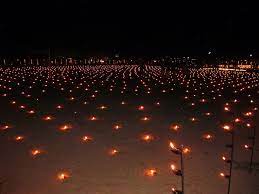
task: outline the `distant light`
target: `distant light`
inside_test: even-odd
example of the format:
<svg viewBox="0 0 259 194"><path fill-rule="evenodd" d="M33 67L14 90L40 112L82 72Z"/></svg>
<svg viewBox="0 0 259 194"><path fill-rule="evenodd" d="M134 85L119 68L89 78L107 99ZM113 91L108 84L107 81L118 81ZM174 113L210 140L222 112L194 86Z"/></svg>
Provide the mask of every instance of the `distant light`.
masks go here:
<svg viewBox="0 0 259 194"><path fill-rule="evenodd" d="M209 50L208 55L211 55L212 52L210 51Z"/></svg>

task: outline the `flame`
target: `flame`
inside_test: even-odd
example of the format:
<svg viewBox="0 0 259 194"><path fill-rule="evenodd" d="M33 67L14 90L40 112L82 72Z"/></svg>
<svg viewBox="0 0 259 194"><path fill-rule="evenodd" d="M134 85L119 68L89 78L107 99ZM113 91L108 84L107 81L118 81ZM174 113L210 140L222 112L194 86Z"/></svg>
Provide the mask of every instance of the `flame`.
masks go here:
<svg viewBox="0 0 259 194"><path fill-rule="evenodd" d="M173 164L170 165L171 170L175 171L176 170L176 166Z"/></svg>
<svg viewBox="0 0 259 194"><path fill-rule="evenodd" d="M65 172L60 172L59 174L58 172L57 179L60 181L64 181L71 177L69 173Z"/></svg>
<svg viewBox="0 0 259 194"><path fill-rule="evenodd" d="M193 122L197 120L196 118L192 117L191 120Z"/></svg>
<svg viewBox="0 0 259 194"><path fill-rule="evenodd" d="M3 125L5 126L1 126L0 129L2 130L6 130L11 128L11 126L7 125Z"/></svg>
<svg viewBox="0 0 259 194"><path fill-rule="evenodd" d="M42 120L47 121L53 120L53 117L49 115L50 116L46 116L42 118L44 119Z"/></svg>
<svg viewBox="0 0 259 194"><path fill-rule="evenodd" d="M88 119L91 121L96 121L97 119L97 117L96 116L92 116Z"/></svg>
<svg viewBox="0 0 259 194"><path fill-rule="evenodd" d="M149 134L146 134L144 135L140 138L144 141L149 142L153 140L154 139L153 135Z"/></svg>
<svg viewBox="0 0 259 194"><path fill-rule="evenodd" d="M251 112L247 112L243 115L248 116L252 116L254 114Z"/></svg>
<svg viewBox="0 0 259 194"><path fill-rule="evenodd" d="M26 106L22 105L18 107L21 109L25 109L25 107Z"/></svg>
<svg viewBox="0 0 259 194"><path fill-rule="evenodd" d="M234 121L237 123L241 121L241 119L240 118L236 118Z"/></svg>
<svg viewBox="0 0 259 194"><path fill-rule="evenodd" d="M177 150L177 149L173 143L174 142L170 142L170 146L173 150Z"/></svg>
<svg viewBox="0 0 259 194"><path fill-rule="evenodd" d="M34 114L36 112L34 110L30 110L29 112L28 110L28 114Z"/></svg>
<svg viewBox="0 0 259 194"><path fill-rule="evenodd" d="M118 154L120 152L116 149L111 149L109 152L110 155L113 156Z"/></svg>
<svg viewBox="0 0 259 194"><path fill-rule="evenodd" d="M113 126L113 129L117 130L121 128L122 128L122 126L117 124Z"/></svg>
<svg viewBox="0 0 259 194"><path fill-rule="evenodd" d="M209 140L213 138L213 136L209 134L204 134L203 137L204 139Z"/></svg>
<svg viewBox="0 0 259 194"><path fill-rule="evenodd" d="M228 125L224 125L223 128L224 130L229 131L231 130L231 127Z"/></svg>
<svg viewBox="0 0 259 194"><path fill-rule="evenodd" d="M146 117L141 118L142 121L149 121L150 119L151 118L144 116Z"/></svg>
<svg viewBox="0 0 259 194"><path fill-rule="evenodd" d="M190 153L191 150L189 148L185 148L181 151L185 154Z"/></svg>
<svg viewBox="0 0 259 194"><path fill-rule="evenodd" d="M144 106L142 105L141 104L138 108L139 111L143 111L144 110Z"/></svg>
<svg viewBox="0 0 259 194"><path fill-rule="evenodd" d="M82 141L86 142L91 141L94 139L90 136L83 136L82 139Z"/></svg>
<svg viewBox="0 0 259 194"><path fill-rule="evenodd" d="M176 124L172 124L171 126L170 124L170 129L176 131L178 131L180 129L180 125Z"/></svg>
<svg viewBox="0 0 259 194"><path fill-rule="evenodd" d="M229 110L230 112L230 108L228 107L224 107L224 111L228 112Z"/></svg>
<svg viewBox="0 0 259 194"><path fill-rule="evenodd" d="M32 156L36 156L42 153L42 150L38 149L33 149L32 151L31 149L31 154Z"/></svg>
<svg viewBox="0 0 259 194"><path fill-rule="evenodd" d="M18 136L14 137L14 140L18 142L19 141L20 141L24 140L24 136Z"/></svg>
<svg viewBox="0 0 259 194"><path fill-rule="evenodd" d="M63 106L61 105L56 106L57 109L63 109Z"/></svg>
<svg viewBox="0 0 259 194"><path fill-rule="evenodd" d="M151 177L155 176L157 174L157 170L155 169L149 169L145 170L145 175Z"/></svg>
<svg viewBox="0 0 259 194"><path fill-rule="evenodd" d="M101 106L98 108L102 110L107 109L107 106L102 105L103 106Z"/></svg>
<svg viewBox="0 0 259 194"><path fill-rule="evenodd" d="M68 124L66 124L64 125L59 128L61 131L66 131L72 128L72 126Z"/></svg>

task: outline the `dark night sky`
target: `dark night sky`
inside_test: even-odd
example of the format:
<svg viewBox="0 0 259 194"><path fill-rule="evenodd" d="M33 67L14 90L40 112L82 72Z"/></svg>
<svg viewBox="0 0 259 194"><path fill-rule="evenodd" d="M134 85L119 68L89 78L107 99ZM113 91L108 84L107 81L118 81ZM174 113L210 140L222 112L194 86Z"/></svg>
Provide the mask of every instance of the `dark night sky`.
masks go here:
<svg viewBox="0 0 259 194"><path fill-rule="evenodd" d="M234 54L239 53L244 54L258 51L259 45L258 16L256 12L257 5L247 3L239 4L237 2L230 4L208 2L204 3L181 1L140 1L131 0L111 1L89 0L78 0L64 1L60 0L30 1L15 1L10 0L5 2L0 3L1 8L0 19L0 54L21 53L32 53L37 50L51 48L62 51L75 51L79 53L98 52L105 52L117 50L125 53L176 54L200 54L205 53L210 49L214 50L218 53L227 54Z"/></svg>

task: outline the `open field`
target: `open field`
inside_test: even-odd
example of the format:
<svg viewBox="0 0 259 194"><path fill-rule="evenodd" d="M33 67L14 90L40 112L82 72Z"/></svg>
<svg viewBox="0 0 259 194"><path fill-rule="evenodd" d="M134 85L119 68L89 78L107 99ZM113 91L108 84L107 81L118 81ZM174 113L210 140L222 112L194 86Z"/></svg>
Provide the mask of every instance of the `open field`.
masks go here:
<svg viewBox="0 0 259 194"><path fill-rule="evenodd" d="M228 174L228 165L222 160L222 156L230 157L229 150L225 145L230 143L232 136L224 131L223 126L227 124L235 131L235 138L231 194L259 194L259 175L258 136L256 140L252 169L249 173L250 150L245 149L244 144L250 145L252 140L247 137L251 136L258 120L257 114L259 91L259 74L251 72L240 72L203 69L173 69L156 66L118 65L103 66L74 66L22 67L0 68L0 179L5 181L2 186L3 194L162 194L171 193L171 187L181 188L180 178L174 175L169 167L172 163L179 167L179 158L170 151L169 142L173 142L177 145L183 145L190 149L189 154L184 154L185 176L185 194L223 194L227 192L227 180L219 175L221 172ZM157 171L153 175L150 170Z"/></svg>

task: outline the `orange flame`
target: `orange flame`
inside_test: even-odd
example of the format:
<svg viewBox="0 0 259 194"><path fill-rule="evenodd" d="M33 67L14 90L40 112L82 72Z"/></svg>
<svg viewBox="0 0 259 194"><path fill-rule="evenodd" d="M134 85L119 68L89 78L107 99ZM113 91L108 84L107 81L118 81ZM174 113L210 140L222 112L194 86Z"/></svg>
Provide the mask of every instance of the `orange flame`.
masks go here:
<svg viewBox="0 0 259 194"><path fill-rule="evenodd" d="M141 104L138 108L139 111L143 111L144 110L144 106L142 105Z"/></svg>
<svg viewBox="0 0 259 194"><path fill-rule="evenodd" d="M113 156L117 155L119 152L119 150L117 149L111 149L109 152L110 155Z"/></svg>
<svg viewBox="0 0 259 194"><path fill-rule="evenodd" d="M64 125L59 128L61 131L67 131L72 128L72 126L67 124Z"/></svg>
<svg viewBox="0 0 259 194"><path fill-rule="evenodd" d="M82 139L83 142L88 142L93 140L94 139L90 136L83 136Z"/></svg>
<svg viewBox="0 0 259 194"><path fill-rule="evenodd" d="M14 139L15 141L19 142L24 140L24 136L15 136Z"/></svg>
<svg viewBox="0 0 259 194"><path fill-rule="evenodd" d="M154 139L153 135L149 134L146 134L144 135L140 138L144 141L149 142L153 140L154 140Z"/></svg>
<svg viewBox="0 0 259 194"><path fill-rule="evenodd" d="M146 170L145 171L145 175L151 177L155 176L156 174L157 176L157 170L155 169L148 169Z"/></svg>
<svg viewBox="0 0 259 194"><path fill-rule="evenodd" d="M34 150L30 150L32 151L30 152L32 156L36 156L40 154L42 154L42 150L38 149L32 149Z"/></svg>
<svg viewBox="0 0 259 194"><path fill-rule="evenodd" d="M57 178L58 180L63 182L64 181L70 178L71 177L69 173L67 172L60 172L59 174L58 172Z"/></svg>

